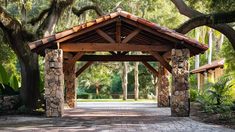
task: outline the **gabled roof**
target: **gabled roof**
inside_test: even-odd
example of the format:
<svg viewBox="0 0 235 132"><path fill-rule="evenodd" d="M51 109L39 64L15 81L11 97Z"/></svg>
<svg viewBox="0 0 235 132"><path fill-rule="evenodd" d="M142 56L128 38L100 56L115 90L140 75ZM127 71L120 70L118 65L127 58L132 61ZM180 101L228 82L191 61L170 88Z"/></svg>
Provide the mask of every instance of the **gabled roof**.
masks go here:
<svg viewBox="0 0 235 132"><path fill-rule="evenodd" d="M131 21L136 23L138 25L143 25L157 33L163 36L174 39L180 42L178 45L188 48L188 47L192 48L190 49L193 53L193 55L197 54L202 53L207 50L207 46L187 37L182 34L176 32L176 31L168 29L169 28L162 27L158 25L157 24L138 17L127 12L123 11L119 11L117 12L111 13L100 17L94 20L71 28L55 34L30 43L29 44L30 49L36 52L38 52L37 48L41 50L45 48L50 48L51 46L55 46L58 40L61 40L66 37L78 33L105 22L110 21L116 18L123 18Z"/></svg>
<svg viewBox="0 0 235 132"><path fill-rule="evenodd" d="M225 59L219 59L221 60L216 60L212 62L210 63L212 64L207 64L200 67L191 71L191 73L198 73L210 70L211 69L213 69L219 67L223 67L224 65L224 63Z"/></svg>

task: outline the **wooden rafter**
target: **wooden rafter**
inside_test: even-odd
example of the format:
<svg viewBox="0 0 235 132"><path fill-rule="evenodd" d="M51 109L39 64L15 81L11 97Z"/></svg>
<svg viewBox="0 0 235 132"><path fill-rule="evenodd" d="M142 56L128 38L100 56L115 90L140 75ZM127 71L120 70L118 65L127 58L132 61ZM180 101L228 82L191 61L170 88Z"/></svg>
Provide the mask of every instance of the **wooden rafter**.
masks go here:
<svg viewBox="0 0 235 132"><path fill-rule="evenodd" d="M171 73L172 73L172 68L166 60L157 52L150 52L150 54L154 56L161 64L163 66Z"/></svg>
<svg viewBox="0 0 235 132"><path fill-rule="evenodd" d="M111 43L68 43L64 44L61 44L61 49L66 52L80 52L98 51L160 51L162 52L169 51L171 48L166 45L153 45L135 44L125 44L125 46L119 43L109 44Z"/></svg>
<svg viewBox="0 0 235 132"><path fill-rule="evenodd" d="M165 35L159 32L154 31L156 30L150 29L150 28L140 24L138 24L132 21L127 19L124 19L122 20L129 24L133 26L137 27L142 30L144 30L150 33L160 37L161 38L165 38L163 39L168 40L174 43L176 43L181 42L175 38L174 38L170 36Z"/></svg>
<svg viewBox="0 0 235 132"><path fill-rule="evenodd" d="M88 62L83 66L76 72L76 77L77 77L84 71L92 64L93 64L93 61L90 61Z"/></svg>
<svg viewBox="0 0 235 132"><path fill-rule="evenodd" d="M171 59L171 50L163 54L163 58L166 60Z"/></svg>
<svg viewBox="0 0 235 132"><path fill-rule="evenodd" d="M109 53L113 55L118 55L113 51L109 51Z"/></svg>
<svg viewBox="0 0 235 132"><path fill-rule="evenodd" d="M121 55L125 55L130 52L127 51L125 51L121 53Z"/></svg>
<svg viewBox="0 0 235 132"><path fill-rule="evenodd" d="M69 63L74 63L81 58L84 54L83 52L78 52L75 56L67 61Z"/></svg>
<svg viewBox="0 0 235 132"><path fill-rule="evenodd" d="M140 29L136 29L136 30L129 34L122 42L122 43L126 43L136 36L140 31Z"/></svg>
<svg viewBox="0 0 235 132"><path fill-rule="evenodd" d="M119 18L116 23L116 34L115 32L116 39L116 43L121 43L121 23L120 18ZM121 54L121 52L119 51L117 51L117 54Z"/></svg>
<svg viewBox="0 0 235 132"><path fill-rule="evenodd" d="M115 40L114 40L107 34L103 31L99 29L97 29L96 32L102 37L111 43L115 43Z"/></svg>
<svg viewBox="0 0 235 132"><path fill-rule="evenodd" d="M156 58L150 55L84 55L78 60L81 61L98 61L105 62L112 61L110 62L119 61L152 61L156 62L157 60Z"/></svg>
<svg viewBox="0 0 235 132"><path fill-rule="evenodd" d="M121 43L121 23L120 19L118 19L116 25L116 41L117 43Z"/></svg>
<svg viewBox="0 0 235 132"><path fill-rule="evenodd" d="M99 28L111 23L115 22L117 19L115 18L116 19L112 19L112 20L101 23L100 24L96 26L92 26L86 29L87 30L80 31L71 35L64 37L56 41L57 42L63 42L78 36L86 33L94 30L99 29Z"/></svg>
<svg viewBox="0 0 235 132"><path fill-rule="evenodd" d="M63 58L65 59L69 59L73 58L73 54L66 52L64 53L63 54Z"/></svg>
<svg viewBox="0 0 235 132"><path fill-rule="evenodd" d="M158 71L154 68L147 62L146 61L142 61L142 62L148 70L154 74L154 76L158 77L159 75Z"/></svg>

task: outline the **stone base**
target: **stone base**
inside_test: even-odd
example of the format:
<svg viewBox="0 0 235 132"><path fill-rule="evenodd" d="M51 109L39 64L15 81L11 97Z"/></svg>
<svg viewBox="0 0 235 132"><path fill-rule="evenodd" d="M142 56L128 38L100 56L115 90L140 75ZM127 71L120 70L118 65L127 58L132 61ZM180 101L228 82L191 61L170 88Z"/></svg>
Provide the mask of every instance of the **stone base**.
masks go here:
<svg viewBox="0 0 235 132"><path fill-rule="evenodd" d="M63 88L64 84L63 65L63 51L58 49L59 50L48 49L44 52L46 52L45 59L45 90L46 110L46 116L49 117L60 117L63 115L64 103L64 97Z"/></svg>
<svg viewBox="0 0 235 132"><path fill-rule="evenodd" d="M20 102L20 96L18 95L12 95L6 96L0 95L0 112L3 111L3 112L6 111L15 109L19 106Z"/></svg>
<svg viewBox="0 0 235 132"><path fill-rule="evenodd" d="M160 66L158 72L159 70L159 75L157 84L158 88L158 107L169 107L169 81L167 75L168 75L168 71L162 66Z"/></svg>
<svg viewBox="0 0 235 132"><path fill-rule="evenodd" d="M189 94L188 90L184 91L175 91L173 95L172 93L171 99L172 103L171 101L171 114L172 116L181 117L188 117L190 113L190 109L189 109L190 107Z"/></svg>
<svg viewBox="0 0 235 132"><path fill-rule="evenodd" d="M76 73L75 75L76 71L76 64L64 63L64 74L65 78L64 76L65 82L65 89L66 93L65 94L65 101L70 108L75 108L76 106L77 94L76 90L77 86Z"/></svg>
<svg viewBox="0 0 235 132"><path fill-rule="evenodd" d="M172 81L171 108L171 112L172 116L177 116L182 117L189 116L190 109L189 98L189 85L188 81L189 71L188 61L190 54L189 50L187 49L173 49L172 52Z"/></svg>

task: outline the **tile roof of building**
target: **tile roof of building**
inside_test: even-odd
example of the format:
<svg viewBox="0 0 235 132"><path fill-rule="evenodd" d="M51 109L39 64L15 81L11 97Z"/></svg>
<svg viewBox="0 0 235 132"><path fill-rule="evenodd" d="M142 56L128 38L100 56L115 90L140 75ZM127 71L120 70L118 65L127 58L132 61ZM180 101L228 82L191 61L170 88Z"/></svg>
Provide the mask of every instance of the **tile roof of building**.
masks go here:
<svg viewBox="0 0 235 132"><path fill-rule="evenodd" d="M163 27L162 27L157 24L146 20L142 18L140 18L125 11L116 11L118 12L111 13L100 17L94 20L71 28L57 33L53 35L48 36L36 41L29 43L29 46L31 50L36 49L36 48L54 41L58 40L62 38L70 35L85 29L89 27L93 26L108 20L115 18L119 16L123 17L144 25L164 35L172 37L191 45L192 46L198 48L204 52L206 49L207 51L207 46L198 42L198 41L191 39L182 34L179 33L173 30Z"/></svg>
<svg viewBox="0 0 235 132"><path fill-rule="evenodd" d="M224 65L225 59L219 59L221 60L216 60L212 62L210 63L212 64L207 64L200 67L191 71L191 73L198 73L210 70L211 69L213 69L219 67L223 67Z"/></svg>

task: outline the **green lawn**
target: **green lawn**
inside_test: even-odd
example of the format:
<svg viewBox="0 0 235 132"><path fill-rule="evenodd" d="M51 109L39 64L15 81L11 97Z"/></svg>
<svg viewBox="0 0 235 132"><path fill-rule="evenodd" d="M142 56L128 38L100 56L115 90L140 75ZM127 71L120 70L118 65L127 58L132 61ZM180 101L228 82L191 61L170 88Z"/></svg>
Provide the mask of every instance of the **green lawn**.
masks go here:
<svg viewBox="0 0 235 132"><path fill-rule="evenodd" d="M140 99L137 101L136 101L133 99L129 99L125 101L121 99L77 99L78 102L156 102L156 100L144 99Z"/></svg>

